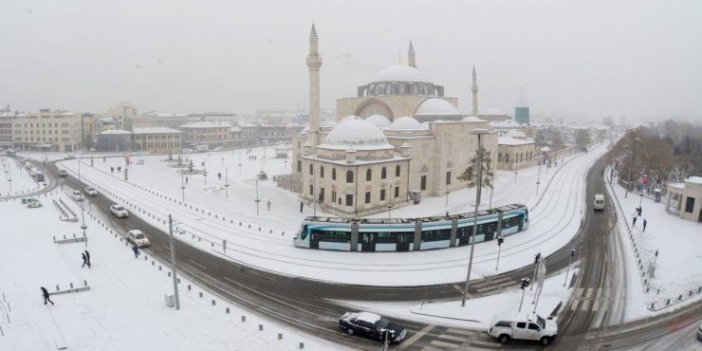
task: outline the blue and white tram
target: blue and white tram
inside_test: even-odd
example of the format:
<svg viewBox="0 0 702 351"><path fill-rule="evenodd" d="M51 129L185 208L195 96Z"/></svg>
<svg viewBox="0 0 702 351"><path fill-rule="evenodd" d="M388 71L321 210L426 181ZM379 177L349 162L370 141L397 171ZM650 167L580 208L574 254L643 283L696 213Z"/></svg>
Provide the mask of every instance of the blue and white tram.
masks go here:
<svg viewBox="0 0 702 351"><path fill-rule="evenodd" d="M351 219L335 217L306 217L293 241L296 247L328 250L351 251L415 251L463 246L469 244L474 222L474 212L468 212L445 217ZM499 235L506 236L528 229L529 215L526 205L513 204L478 212L476 243L492 240Z"/></svg>

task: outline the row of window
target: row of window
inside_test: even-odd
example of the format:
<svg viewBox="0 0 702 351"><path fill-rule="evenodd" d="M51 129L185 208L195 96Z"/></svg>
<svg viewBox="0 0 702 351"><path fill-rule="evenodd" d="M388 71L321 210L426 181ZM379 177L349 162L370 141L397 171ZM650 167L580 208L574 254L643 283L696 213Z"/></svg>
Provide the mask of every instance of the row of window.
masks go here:
<svg viewBox="0 0 702 351"><path fill-rule="evenodd" d="M37 135L42 134L43 135L50 134L48 135L55 134L59 134L58 130L53 131L54 133L53 132L52 134L52 130L41 130L41 133L37 130ZM34 130L26 131L19 130L14 133L20 135L23 134L34 135ZM69 134L71 130L67 130L63 129L60 134Z"/></svg>
<svg viewBox="0 0 702 351"><path fill-rule="evenodd" d="M347 170L346 175L346 183L354 183L354 172L351 170ZM380 176L382 180L387 178L387 171L386 167L382 167ZM371 181L373 172L369 168L366 172L366 181ZM400 178L401 170L400 165L396 165L395 170L395 176ZM322 180L325 176L325 170L324 166L320 166L319 175ZM332 168L331 179L336 181L337 175L336 168ZM302 161L298 159L297 166L297 172L302 172ZM309 175L314 175L314 165L309 163Z"/></svg>
<svg viewBox="0 0 702 351"><path fill-rule="evenodd" d="M26 128L28 127L33 128L35 127L34 123L29 123L29 127L27 123L16 123L14 128L22 128L22 127ZM39 123L35 123L37 128L42 127L52 127L51 123L47 123L41 123L41 127ZM61 127L69 127L71 123L69 123L63 122L65 123L61 123ZM59 127L59 123L55 122L53 127Z"/></svg>
<svg viewBox="0 0 702 351"><path fill-rule="evenodd" d="M414 95L429 95L434 96L439 95L439 89L432 84L428 83L418 83L396 82L378 83L368 85L368 87L361 92L363 96L394 95L403 95L407 94Z"/></svg>
<svg viewBox="0 0 702 351"><path fill-rule="evenodd" d="M513 162L519 162L528 161L533 159L533 152L529 150L528 154L527 152L521 152L514 157ZM506 152L504 154L500 152L499 154L498 152L498 162L502 162L509 163L510 161L510 153Z"/></svg>
<svg viewBox="0 0 702 351"><path fill-rule="evenodd" d="M325 188L321 187L317 196L317 200L322 203L325 201ZM337 194L336 191L332 191L332 195L331 202L341 204L341 197L337 198ZM346 206L353 206L353 194L346 194ZM381 189L379 193L379 201L386 201L386 189ZM370 190L365 193L365 204L370 204L372 196ZM395 199L399 198L399 187L395 185L394 190L394 197ZM314 197L314 186L309 184L309 195Z"/></svg>

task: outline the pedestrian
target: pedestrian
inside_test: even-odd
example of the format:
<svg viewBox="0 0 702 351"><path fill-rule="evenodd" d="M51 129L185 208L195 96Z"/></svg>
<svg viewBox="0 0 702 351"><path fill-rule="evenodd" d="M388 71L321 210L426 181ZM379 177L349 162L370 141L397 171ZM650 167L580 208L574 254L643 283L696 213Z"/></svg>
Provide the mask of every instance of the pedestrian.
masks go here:
<svg viewBox="0 0 702 351"><path fill-rule="evenodd" d="M114 167L110 167L111 173L114 173Z"/></svg>
<svg viewBox="0 0 702 351"><path fill-rule="evenodd" d="M88 264L87 258L84 251L83 253L82 251L81 257L82 255L82 260L83 262L81 267L83 267Z"/></svg>
<svg viewBox="0 0 702 351"><path fill-rule="evenodd" d="M88 250L85 250L85 254L87 262L89 268L91 267L90 254Z"/></svg>
<svg viewBox="0 0 702 351"><path fill-rule="evenodd" d="M139 254L139 249L137 245L135 244L133 244L132 251L134 252L135 258L135 259L138 258Z"/></svg>
<svg viewBox="0 0 702 351"><path fill-rule="evenodd" d="M300 205L300 213L304 212L303 211L304 204L301 200Z"/></svg>
<svg viewBox="0 0 702 351"><path fill-rule="evenodd" d="M218 179L221 180L221 172L218 172L217 175L218 175Z"/></svg>
<svg viewBox="0 0 702 351"><path fill-rule="evenodd" d="M188 177L185 177L185 183L188 184Z"/></svg>
<svg viewBox="0 0 702 351"><path fill-rule="evenodd" d="M637 218L635 215L633 218L633 222L632 226L635 226L636 224Z"/></svg>
<svg viewBox="0 0 702 351"><path fill-rule="evenodd" d="M271 202L269 199L267 202L267 210L270 211L271 209Z"/></svg>
<svg viewBox="0 0 702 351"><path fill-rule="evenodd" d="M643 222L643 231L644 233L647 225L647 221L644 217Z"/></svg>
<svg viewBox="0 0 702 351"><path fill-rule="evenodd" d="M643 215L642 214L642 208L643 207L639 206L638 211L639 216Z"/></svg>
<svg viewBox="0 0 702 351"><path fill-rule="evenodd" d="M42 286L41 288L42 292L42 295L44 299L44 303L46 306L47 302L47 301L51 303L51 305L54 305L54 302L50 299L50 295L46 288Z"/></svg>

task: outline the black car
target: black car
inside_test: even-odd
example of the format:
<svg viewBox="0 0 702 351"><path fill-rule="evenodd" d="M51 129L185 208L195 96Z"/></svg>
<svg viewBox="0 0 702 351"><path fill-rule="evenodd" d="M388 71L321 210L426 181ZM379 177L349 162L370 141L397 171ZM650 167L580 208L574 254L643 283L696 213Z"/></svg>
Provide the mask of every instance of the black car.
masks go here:
<svg viewBox="0 0 702 351"><path fill-rule="evenodd" d="M367 312L348 312L339 318L339 327L349 335L362 335L377 340L384 341L386 333L389 343L400 343L406 336L406 329L383 318L378 314Z"/></svg>

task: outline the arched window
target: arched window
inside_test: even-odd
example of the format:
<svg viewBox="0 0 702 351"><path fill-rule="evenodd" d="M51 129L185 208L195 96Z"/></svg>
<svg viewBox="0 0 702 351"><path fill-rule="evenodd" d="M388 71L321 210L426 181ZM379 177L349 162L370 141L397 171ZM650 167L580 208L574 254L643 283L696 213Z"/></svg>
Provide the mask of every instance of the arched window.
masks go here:
<svg viewBox="0 0 702 351"><path fill-rule="evenodd" d="M353 171L349 170L346 173L346 182L349 183L353 183L354 179L354 176Z"/></svg>
<svg viewBox="0 0 702 351"><path fill-rule="evenodd" d="M386 179L387 174L386 167L382 167L381 172L381 179Z"/></svg>
<svg viewBox="0 0 702 351"><path fill-rule="evenodd" d="M396 177L399 177L400 175L400 165L396 165L395 171Z"/></svg>
<svg viewBox="0 0 702 351"><path fill-rule="evenodd" d="M372 173L371 169L368 169L366 173L366 181L371 181L372 179Z"/></svg>
<svg viewBox="0 0 702 351"><path fill-rule="evenodd" d="M320 177L323 178L324 178L324 167L322 166L320 166Z"/></svg>
<svg viewBox="0 0 702 351"><path fill-rule="evenodd" d="M332 170L332 180L336 180L336 170L334 167Z"/></svg>

